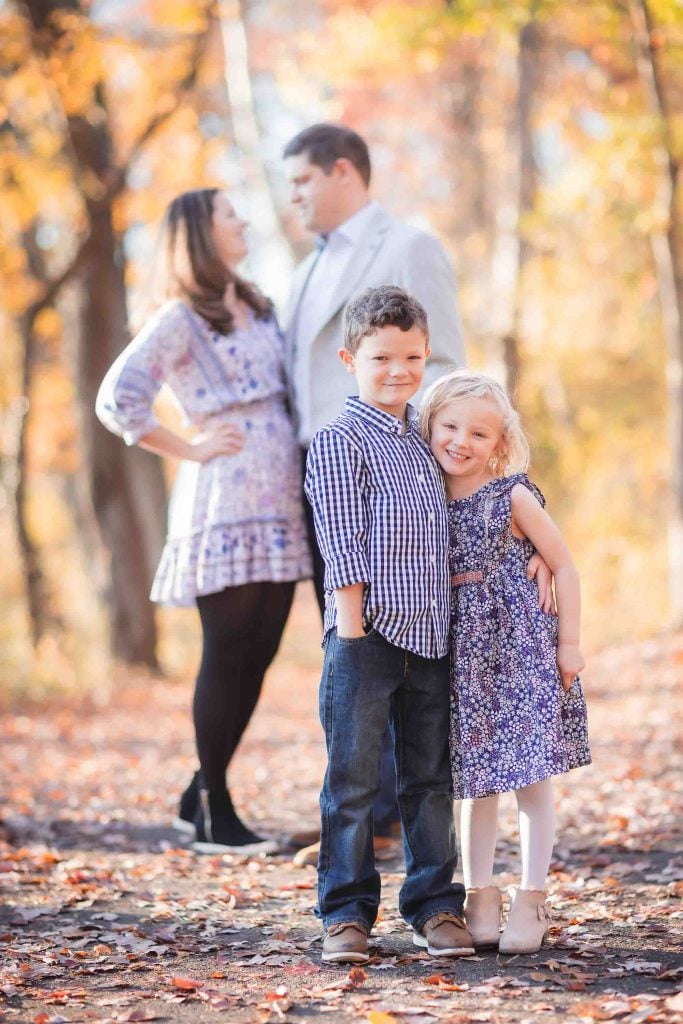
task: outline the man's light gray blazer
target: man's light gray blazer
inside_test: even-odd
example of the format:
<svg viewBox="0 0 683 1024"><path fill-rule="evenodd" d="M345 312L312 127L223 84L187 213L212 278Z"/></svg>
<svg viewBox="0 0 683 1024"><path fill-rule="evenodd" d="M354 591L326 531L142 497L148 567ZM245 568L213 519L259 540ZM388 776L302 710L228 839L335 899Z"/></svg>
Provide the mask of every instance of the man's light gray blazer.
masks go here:
<svg viewBox="0 0 683 1024"><path fill-rule="evenodd" d="M401 287L419 299L428 313L431 354L427 364L426 385L450 369L465 363L463 336L457 307L455 278L452 266L442 244L432 235L395 220L381 206L377 206L374 215L356 244L348 273L340 283L325 313L307 334L312 339L305 364L307 372L305 381L297 381L297 389L308 406L306 418L311 428L299 433L300 444L307 446L315 432L343 411L346 396L357 393L354 377L347 372L336 353L342 343L342 312L347 301L366 288L389 284ZM296 327L301 297L316 256L314 251L299 265L294 275L289 304L285 319L285 335L288 372L292 371ZM300 420L302 409L294 409L295 417Z"/></svg>

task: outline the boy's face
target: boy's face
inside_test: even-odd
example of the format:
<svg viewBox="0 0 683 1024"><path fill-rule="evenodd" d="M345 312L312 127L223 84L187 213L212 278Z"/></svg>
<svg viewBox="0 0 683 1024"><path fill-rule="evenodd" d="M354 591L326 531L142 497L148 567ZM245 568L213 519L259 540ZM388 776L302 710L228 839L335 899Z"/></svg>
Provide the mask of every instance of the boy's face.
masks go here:
<svg viewBox="0 0 683 1024"><path fill-rule="evenodd" d="M376 333L363 338L355 356L343 347L338 353L350 373L357 377L360 399L368 404L403 420L407 403L418 390L423 380L426 360L430 354L425 333L417 326L405 331L396 326L390 325L376 329Z"/></svg>

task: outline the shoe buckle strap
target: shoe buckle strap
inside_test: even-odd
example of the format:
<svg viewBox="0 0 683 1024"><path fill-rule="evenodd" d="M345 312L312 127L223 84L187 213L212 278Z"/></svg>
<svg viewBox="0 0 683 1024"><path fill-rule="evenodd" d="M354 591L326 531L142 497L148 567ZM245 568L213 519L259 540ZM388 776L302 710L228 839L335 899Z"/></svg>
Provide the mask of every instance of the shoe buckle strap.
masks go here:
<svg viewBox="0 0 683 1024"><path fill-rule="evenodd" d="M205 837L208 842L213 842L212 825L209 801L209 794L208 790L202 789L200 792L200 800L202 811Z"/></svg>

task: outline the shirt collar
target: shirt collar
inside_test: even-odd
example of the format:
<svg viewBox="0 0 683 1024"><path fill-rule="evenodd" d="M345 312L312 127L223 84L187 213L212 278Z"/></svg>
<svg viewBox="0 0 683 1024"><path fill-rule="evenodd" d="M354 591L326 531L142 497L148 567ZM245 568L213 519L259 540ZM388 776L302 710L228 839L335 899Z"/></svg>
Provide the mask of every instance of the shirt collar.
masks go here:
<svg viewBox="0 0 683 1024"><path fill-rule="evenodd" d="M364 233L368 224L378 208L378 203L372 200L341 224L326 236L326 243L332 240L342 242L346 245L354 245Z"/></svg>
<svg viewBox="0 0 683 1024"><path fill-rule="evenodd" d="M357 416L374 425L391 433L401 435L403 431L403 422L396 417L364 402L357 396L348 396L346 402L346 412L353 416ZM407 433L416 432L418 428L418 411L409 403L406 408Z"/></svg>

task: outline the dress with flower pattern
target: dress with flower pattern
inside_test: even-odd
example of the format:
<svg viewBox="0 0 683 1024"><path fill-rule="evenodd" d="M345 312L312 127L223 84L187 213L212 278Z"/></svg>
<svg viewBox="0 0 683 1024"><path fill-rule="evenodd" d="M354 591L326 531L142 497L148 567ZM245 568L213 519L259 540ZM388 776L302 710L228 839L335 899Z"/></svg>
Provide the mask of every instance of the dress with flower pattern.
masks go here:
<svg viewBox="0 0 683 1024"><path fill-rule="evenodd" d="M538 606L537 584L527 579L526 566L535 549L528 540L516 538L511 531L511 492L516 483L526 486L544 506L544 498L524 473L492 480L467 498L448 501L449 567L452 578L451 628L451 691L450 750L455 799L477 798L518 789L590 762L586 706L579 680L565 694L556 661L558 630L557 616L545 614Z"/></svg>
<svg viewBox="0 0 683 1024"><path fill-rule="evenodd" d="M275 319L250 316L248 325L223 335L179 299L162 306L112 365L101 386L96 409L102 423L131 445L158 425L152 406L163 384L169 388L189 424L203 431L234 422L244 434L244 448L232 455L217 456L203 464L183 460L178 467L169 508L168 535L152 587L151 600L170 605L193 605L197 596L220 592L225 588L258 581L293 581L312 575L303 509L301 454L286 407L283 342Z"/></svg>

